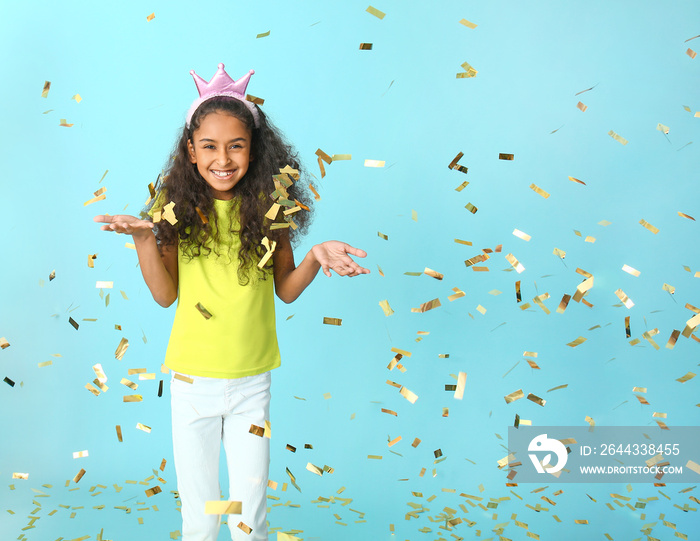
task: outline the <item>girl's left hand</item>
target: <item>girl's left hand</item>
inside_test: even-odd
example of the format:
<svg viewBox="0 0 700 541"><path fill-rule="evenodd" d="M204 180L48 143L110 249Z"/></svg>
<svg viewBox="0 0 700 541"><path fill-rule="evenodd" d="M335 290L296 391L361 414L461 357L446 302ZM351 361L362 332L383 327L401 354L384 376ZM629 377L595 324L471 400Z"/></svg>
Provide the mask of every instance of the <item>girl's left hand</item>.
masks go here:
<svg viewBox="0 0 700 541"><path fill-rule="evenodd" d="M369 270L358 265L349 255L363 258L367 255L365 251L353 247L343 242L337 241L326 241L313 247L311 251L316 259L319 263L325 275L331 277L331 269L341 276L356 276L360 274L369 274Z"/></svg>

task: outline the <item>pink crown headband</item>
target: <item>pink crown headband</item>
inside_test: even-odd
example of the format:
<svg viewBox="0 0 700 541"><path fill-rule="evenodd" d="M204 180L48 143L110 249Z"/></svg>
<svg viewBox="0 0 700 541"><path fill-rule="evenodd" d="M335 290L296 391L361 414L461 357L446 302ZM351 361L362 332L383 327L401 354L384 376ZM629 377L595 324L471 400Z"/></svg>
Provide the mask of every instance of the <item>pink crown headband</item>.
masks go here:
<svg viewBox="0 0 700 541"><path fill-rule="evenodd" d="M246 99L246 89L254 70L251 70L237 81L233 80L224 69L224 64L219 62L217 72L208 83L192 70L190 72L195 82L200 97L193 102L187 114L186 120L186 124L189 129L192 116L198 107L205 101L214 97L223 96L234 98L242 102L250 111L253 116L255 127L259 127L259 118L256 106L251 102Z"/></svg>

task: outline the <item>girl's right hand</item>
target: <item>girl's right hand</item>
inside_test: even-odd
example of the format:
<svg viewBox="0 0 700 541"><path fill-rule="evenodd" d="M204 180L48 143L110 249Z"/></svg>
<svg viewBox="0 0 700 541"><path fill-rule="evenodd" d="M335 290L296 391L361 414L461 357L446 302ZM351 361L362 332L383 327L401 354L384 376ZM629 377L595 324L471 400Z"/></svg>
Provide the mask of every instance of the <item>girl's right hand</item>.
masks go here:
<svg viewBox="0 0 700 541"><path fill-rule="evenodd" d="M132 235L135 239L139 237L144 238L151 234L154 225L151 221L142 220L130 215L98 215L92 219L96 222L106 224L101 226L101 230L106 231L113 231L119 234L123 233Z"/></svg>

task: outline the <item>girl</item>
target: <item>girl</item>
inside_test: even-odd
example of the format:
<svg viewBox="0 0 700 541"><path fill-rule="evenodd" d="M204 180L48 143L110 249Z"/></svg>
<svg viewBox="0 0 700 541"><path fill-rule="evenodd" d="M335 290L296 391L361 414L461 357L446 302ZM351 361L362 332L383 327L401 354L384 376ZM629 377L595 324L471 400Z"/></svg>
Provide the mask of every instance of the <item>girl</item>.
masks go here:
<svg viewBox="0 0 700 541"><path fill-rule="evenodd" d="M174 460L182 507L183 541L216 541L221 515L205 514L205 502L220 499L218 466L221 441L226 454L230 487L230 500L241 502L241 514L228 517L232 540L267 540L266 502L269 462L269 440L253 427L264 427L269 417L270 371L281 364L275 328L274 293L287 304L295 300L312 281L321 267L328 277L331 269L343 277L369 273L347 254L365 258L366 253L336 240L315 245L296 267L291 243L309 224L309 210L295 153L257 106L244 98L252 70L238 81L231 80L221 63L216 74L208 83L191 71L201 96L192 105L161 188L141 218L125 215L96 215L102 230L130 234L134 240L143 277L157 303L166 307L179 300L164 363L171 371L171 399Z"/></svg>

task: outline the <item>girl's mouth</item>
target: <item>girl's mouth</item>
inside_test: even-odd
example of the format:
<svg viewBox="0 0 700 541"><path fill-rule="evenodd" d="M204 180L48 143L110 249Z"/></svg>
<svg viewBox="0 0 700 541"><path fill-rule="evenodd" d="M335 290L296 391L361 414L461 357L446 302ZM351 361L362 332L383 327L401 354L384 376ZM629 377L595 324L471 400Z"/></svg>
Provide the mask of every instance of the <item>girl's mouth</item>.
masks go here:
<svg viewBox="0 0 700 541"><path fill-rule="evenodd" d="M225 171L215 170L211 170L212 174L216 177L220 179L225 180L229 179L233 176L234 172L233 170Z"/></svg>

